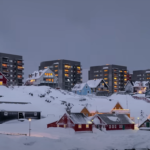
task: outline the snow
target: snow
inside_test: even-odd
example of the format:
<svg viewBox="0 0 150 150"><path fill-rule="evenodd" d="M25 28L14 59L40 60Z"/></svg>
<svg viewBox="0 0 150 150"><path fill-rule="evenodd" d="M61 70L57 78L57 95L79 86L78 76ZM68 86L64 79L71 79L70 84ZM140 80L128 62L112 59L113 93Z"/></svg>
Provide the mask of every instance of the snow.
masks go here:
<svg viewBox="0 0 150 150"><path fill-rule="evenodd" d="M100 120L96 117L93 119L93 123L96 125L99 125L100 124Z"/></svg>
<svg viewBox="0 0 150 150"><path fill-rule="evenodd" d="M76 84L72 89L72 91L76 91L74 90L78 91L82 90L86 84L87 83L79 83L81 84Z"/></svg>
<svg viewBox="0 0 150 150"><path fill-rule="evenodd" d="M96 88L103 79L98 79L94 80L88 80L87 83L90 88Z"/></svg>
<svg viewBox="0 0 150 150"><path fill-rule="evenodd" d="M121 120L117 117L113 117L110 116L106 117L112 121L117 122L115 121Z"/></svg>
<svg viewBox="0 0 150 150"><path fill-rule="evenodd" d="M103 132L99 130L94 128L93 133L75 133L73 129L55 128L47 128L47 124L54 122L60 119L65 112L66 114L66 106L62 104L62 101L73 104L76 108L82 106L86 106L90 111L94 110L101 111L109 111L109 113L118 101L124 109L130 109L130 116L135 118L135 124L137 125L138 122L137 117L140 117L139 124L143 123L150 114L150 104L142 100L135 100L132 96L128 95L120 95L114 94L110 97L94 96L82 96L69 92L62 90L58 90L54 89L44 86L30 86L14 87L14 89L7 88L3 86L0 86L0 94L4 97L0 97L0 101L10 101L25 102L29 102L32 104L25 104L24 106L28 105L32 105L36 108L41 111L42 116L46 117L39 120L31 120L31 137L25 136L16 136L4 135L0 134L0 149L5 150L12 150L20 148L22 150L35 150L47 150L51 149L58 150L85 150L114 149L119 149L146 148L150 148L150 139L149 132L141 130L135 130L107 131ZM17 120L14 120L1 124L0 133L12 133L29 134L29 123L27 120L23 122ZM16 106L13 108L19 109L18 107L20 104L13 104L10 106ZM141 116L141 109L145 113L143 119ZM40 97L38 96L45 93L45 97ZM79 100L86 97L86 101L81 101ZM51 101L50 103L46 102L46 99ZM51 91L48 95L47 92L50 90ZM0 104L0 105L10 105L8 104ZM33 96L29 95L30 92ZM108 100L111 99L111 101Z"/></svg>

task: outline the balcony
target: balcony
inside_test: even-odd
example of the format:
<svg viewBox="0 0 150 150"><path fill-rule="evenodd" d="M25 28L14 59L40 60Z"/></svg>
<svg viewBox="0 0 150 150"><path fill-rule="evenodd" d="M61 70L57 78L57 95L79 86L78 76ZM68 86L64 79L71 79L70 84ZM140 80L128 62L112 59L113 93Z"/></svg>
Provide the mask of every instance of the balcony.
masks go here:
<svg viewBox="0 0 150 150"><path fill-rule="evenodd" d="M9 70L3 70L1 71L5 74L9 74Z"/></svg>
<svg viewBox="0 0 150 150"><path fill-rule="evenodd" d="M70 73L68 72L70 71L65 69L64 72L66 73Z"/></svg>
<svg viewBox="0 0 150 150"><path fill-rule="evenodd" d="M24 70L24 67L20 66L18 66L17 69L20 70Z"/></svg>
<svg viewBox="0 0 150 150"><path fill-rule="evenodd" d="M17 74L19 74L23 75L24 73L22 71L18 71Z"/></svg>
<svg viewBox="0 0 150 150"><path fill-rule="evenodd" d="M2 68L8 68L8 65L3 63L2 66Z"/></svg>
<svg viewBox="0 0 150 150"><path fill-rule="evenodd" d="M81 71L77 71L77 74L82 74L82 72Z"/></svg>
<svg viewBox="0 0 150 150"><path fill-rule="evenodd" d="M22 76L18 75L17 78L20 79L24 79Z"/></svg>
<svg viewBox="0 0 150 150"><path fill-rule="evenodd" d="M8 58L2 58L2 62L4 63L8 63L9 62Z"/></svg>
<svg viewBox="0 0 150 150"><path fill-rule="evenodd" d="M17 61L17 64L19 65L23 65L25 64L21 61Z"/></svg>
<svg viewBox="0 0 150 150"><path fill-rule="evenodd" d="M82 70L82 68L81 67L77 67L77 70Z"/></svg>
<svg viewBox="0 0 150 150"><path fill-rule="evenodd" d="M66 69L70 69L72 67L68 65L64 65L65 70Z"/></svg>

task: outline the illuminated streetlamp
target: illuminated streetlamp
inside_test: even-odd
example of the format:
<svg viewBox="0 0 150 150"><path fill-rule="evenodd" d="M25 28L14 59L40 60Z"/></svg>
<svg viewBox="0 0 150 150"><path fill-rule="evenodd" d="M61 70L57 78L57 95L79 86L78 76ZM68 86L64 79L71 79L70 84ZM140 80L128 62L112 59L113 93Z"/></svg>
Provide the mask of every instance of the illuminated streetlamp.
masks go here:
<svg viewBox="0 0 150 150"><path fill-rule="evenodd" d="M139 126L139 120L140 118L138 116L137 120L138 118L138 128Z"/></svg>
<svg viewBox="0 0 150 150"><path fill-rule="evenodd" d="M31 127L31 118L29 118L29 135L30 137Z"/></svg>

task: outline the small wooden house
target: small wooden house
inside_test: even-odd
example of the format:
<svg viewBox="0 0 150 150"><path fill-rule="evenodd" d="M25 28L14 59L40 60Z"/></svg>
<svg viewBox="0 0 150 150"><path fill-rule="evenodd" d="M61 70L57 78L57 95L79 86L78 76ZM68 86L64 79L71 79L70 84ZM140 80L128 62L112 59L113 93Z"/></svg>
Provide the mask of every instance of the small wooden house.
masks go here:
<svg viewBox="0 0 150 150"><path fill-rule="evenodd" d="M7 86L8 79L5 77L5 75L0 72L0 86L5 85L3 86Z"/></svg>
<svg viewBox="0 0 150 150"><path fill-rule="evenodd" d="M93 126L94 124L96 128L100 129L105 128L107 130L120 130L133 129L134 131L134 123L127 115L123 114L113 115L115 114L97 114L91 118L92 123L93 121Z"/></svg>
<svg viewBox="0 0 150 150"><path fill-rule="evenodd" d="M133 93L134 91L134 82L130 80L129 79L124 87L126 93Z"/></svg>
<svg viewBox="0 0 150 150"><path fill-rule="evenodd" d="M70 115L66 113L57 121L52 123L51 123L47 125L47 128L51 127L55 127L58 126L56 127L68 128L72 128L76 131L74 132L92 132L92 123L84 114L80 113L70 113Z"/></svg>
<svg viewBox="0 0 150 150"><path fill-rule="evenodd" d="M148 119L142 123L139 127L140 130L150 130L150 119Z"/></svg>

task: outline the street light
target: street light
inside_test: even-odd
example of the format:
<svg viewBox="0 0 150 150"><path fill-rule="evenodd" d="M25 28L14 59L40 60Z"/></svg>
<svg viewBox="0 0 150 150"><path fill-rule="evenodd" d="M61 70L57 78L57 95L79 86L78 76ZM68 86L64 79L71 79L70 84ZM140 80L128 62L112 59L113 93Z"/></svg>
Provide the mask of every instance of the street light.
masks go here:
<svg viewBox="0 0 150 150"><path fill-rule="evenodd" d="M139 120L140 118L138 116L137 120L138 118L138 128L139 126Z"/></svg>
<svg viewBox="0 0 150 150"><path fill-rule="evenodd" d="M30 137L31 127L31 118L29 118L29 135Z"/></svg>

